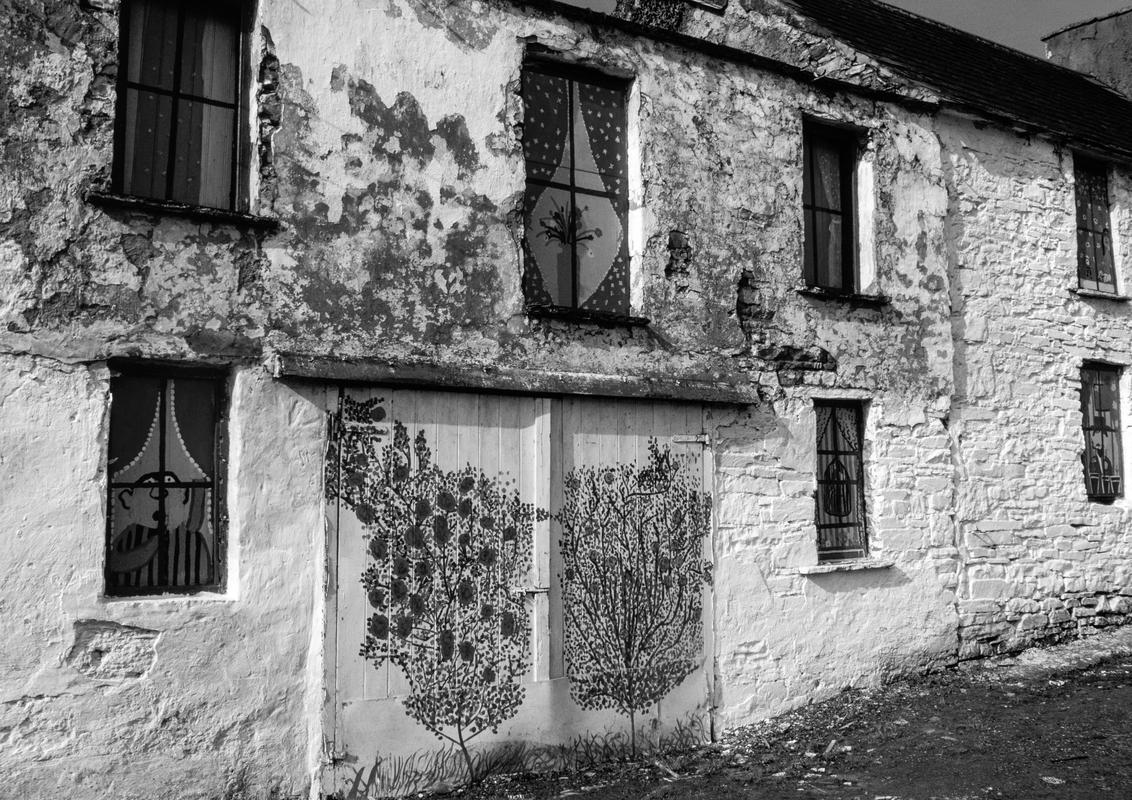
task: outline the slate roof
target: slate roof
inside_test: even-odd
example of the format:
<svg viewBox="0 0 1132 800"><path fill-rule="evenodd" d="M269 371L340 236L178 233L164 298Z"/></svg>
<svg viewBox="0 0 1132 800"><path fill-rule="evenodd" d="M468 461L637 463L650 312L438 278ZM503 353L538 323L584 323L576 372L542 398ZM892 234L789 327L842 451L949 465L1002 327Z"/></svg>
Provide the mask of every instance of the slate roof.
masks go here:
<svg viewBox="0 0 1132 800"><path fill-rule="evenodd" d="M957 108L1035 128L1066 139L1080 147L1132 159L1132 101L1077 72L874 0L783 0L788 5L839 40L891 68L900 75L929 87Z"/></svg>

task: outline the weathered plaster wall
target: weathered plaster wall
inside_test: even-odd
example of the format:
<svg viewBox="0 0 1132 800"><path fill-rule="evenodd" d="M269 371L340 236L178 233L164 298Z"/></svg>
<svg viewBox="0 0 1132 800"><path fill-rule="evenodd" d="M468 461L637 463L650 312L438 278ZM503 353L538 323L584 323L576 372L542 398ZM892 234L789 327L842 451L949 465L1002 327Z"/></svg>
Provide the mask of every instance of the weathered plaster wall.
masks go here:
<svg viewBox="0 0 1132 800"><path fill-rule="evenodd" d="M5 487L0 506L8 530L0 545L0 640L0 781L4 797L120 798L134 800L157 798L305 797L317 763L319 706L321 625L317 600L322 590L321 462L325 438L321 391L298 390L267 380L259 370L240 371L233 380L228 589L224 596L131 600L103 598L104 472L108 385L106 369L67 366L42 358L4 356L0 365L0 472Z"/></svg>
<svg viewBox="0 0 1132 800"><path fill-rule="evenodd" d="M1077 285L1075 211L1072 154L1039 140L1015 137L989 127L949 118L941 126L951 210L949 235L955 264L952 291L956 394L949 428L955 446L956 492L955 514L963 563L960 579L960 654L963 658L1014 649L1125 621L1132 604L1128 498L1106 505L1087 501L1081 462L1080 368L1087 359L1132 366L1132 315L1125 304L1079 297L1068 291ZM1117 169L1112 185L1120 287L1127 292L1132 219L1129 213L1132 183L1126 169ZM1122 383L1124 438L1128 441L1128 375Z"/></svg>
<svg viewBox="0 0 1132 800"><path fill-rule="evenodd" d="M1121 12L1056 33L1045 39L1048 58L1056 63L1093 76L1102 82L1127 95L1132 96L1132 9Z"/></svg>

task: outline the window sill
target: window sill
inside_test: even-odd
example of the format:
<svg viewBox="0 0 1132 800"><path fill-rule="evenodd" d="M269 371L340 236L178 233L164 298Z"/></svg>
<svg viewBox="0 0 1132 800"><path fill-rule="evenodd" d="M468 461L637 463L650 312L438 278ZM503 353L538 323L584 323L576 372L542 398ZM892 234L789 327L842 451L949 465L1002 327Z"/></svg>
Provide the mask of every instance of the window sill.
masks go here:
<svg viewBox="0 0 1132 800"><path fill-rule="evenodd" d="M84 199L97 206L130 210L146 213L184 217L200 221L227 224L270 231L276 230L281 226L278 219L260 216L241 212L210 208L180 203L150 199L108 192L88 192Z"/></svg>
<svg viewBox="0 0 1132 800"><path fill-rule="evenodd" d="M794 288L797 294L822 300L843 302L847 304L857 306L882 307L890 304L890 300L885 294L866 294L836 291L819 287L803 286Z"/></svg>
<svg viewBox="0 0 1132 800"><path fill-rule="evenodd" d="M884 559L864 558L818 564L800 567L797 572L802 575L819 575L840 572L849 572L887 569L895 566L895 561L891 559Z"/></svg>
<svg viewBox="0 0 1132 800"><path fill-rule="evenodd" d="M544 306L528 305L525 310L528 317L535 318L557 319L568 322L587 324L593 324L606 327L647 327L650 322L649 318L592 311L572 307L558 306Z"/></svg>
<svg viewBox="0 0 1132 800"><path fill-rule="evenodd" d="M1121 303L1125 303L1132 300L1129 296L1120 294L1103 292L1084 288L1077 287L1067 290L1072 294L1084 298L1102 299Z"/></svg>

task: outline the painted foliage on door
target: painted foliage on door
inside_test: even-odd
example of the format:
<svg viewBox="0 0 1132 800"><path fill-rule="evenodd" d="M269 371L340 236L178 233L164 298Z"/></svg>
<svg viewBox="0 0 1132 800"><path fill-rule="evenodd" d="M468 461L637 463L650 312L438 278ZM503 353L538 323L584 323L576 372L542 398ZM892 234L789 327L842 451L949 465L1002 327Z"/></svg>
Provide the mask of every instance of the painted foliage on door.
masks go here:
<svg viewBox="0 0 1132 800"><path fill-rule="evenodd" d="M699 467L654 439L649 442L647 462L576 467L565 478L563 507L556 517L561 525L562 580L565 615L565 656L572 695L581 707L591 709L612 708L631 720L631 746L636 749L636 715L657 703L701 664L703 653L703 600L705 584L710 581L710 564L704 560L704 547L710 531L711 496L703 490Z"/></svg>
<svg viewBox="0 0 1132 800"><path fill-rule="evenodd" d="M402 795L481 777L495 770L563 769L704 740L709 676L705 670L710 497L703 487L702 408L661 403L601 401L397 390L345 390L331 419L326 478L336 592L328 625L330 698L327 791L348 798Z"/></svg>
<svg viewBox="0 0 1132 800"><path fill-rule="evenodd" d="M449 471L435 462L430 441L422 429L411 439L405 424L393 420L391 438L378 448L375 438L347 435L336 443L342 472L330 491L363 524L371 561L361 578L371 612L359 654L375 664L388 662L403 670L409 689L403 700L406 713L432 733L460 748L471 779L477 778L467 745L486 730L498 731L500 725L515 715L525 696L521 681L530 669L530 630L523 596L514 591L529 571L535 510L507 481L505 475L490 474L471 464ZM349 416L385 418L381 399L360 403L344 398Z"/></svg>

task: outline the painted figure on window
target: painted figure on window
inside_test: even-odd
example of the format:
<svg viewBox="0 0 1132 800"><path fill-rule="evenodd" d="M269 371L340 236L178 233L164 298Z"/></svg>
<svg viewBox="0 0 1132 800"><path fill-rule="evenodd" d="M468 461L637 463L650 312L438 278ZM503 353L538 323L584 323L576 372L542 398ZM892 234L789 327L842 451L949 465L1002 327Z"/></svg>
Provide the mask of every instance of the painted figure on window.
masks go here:
<svg viewBox="0 0 1132 800"><path fill-rule="evenodd" d="M106 567L109 593L137 593L154 590L203 587L216 583L216 539L214 505L214 473L216 398L216 382L211 380L131 376L113 378L109 462L109 524Z"/></svg>
<svg viewBox="0 0 1132 800"><path fill-rule="evenodd" d="M571 77L560 68L534 64L523 71L523 96L525 104L524 143L528 177L525 210L526 289L528 302L537 305L570 307L619 314L629 312L629 280L627 235L626 87L608 80Z"/></svg>

